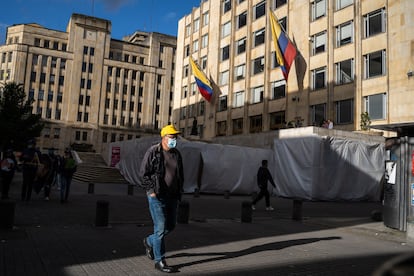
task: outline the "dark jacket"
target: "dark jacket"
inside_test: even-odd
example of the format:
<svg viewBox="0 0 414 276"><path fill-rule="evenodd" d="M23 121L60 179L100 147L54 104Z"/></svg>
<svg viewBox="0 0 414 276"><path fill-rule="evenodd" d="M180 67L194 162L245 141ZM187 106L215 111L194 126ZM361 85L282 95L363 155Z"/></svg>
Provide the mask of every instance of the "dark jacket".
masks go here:
<svg viewBox="0 0 414 276"><path fill-rule="evenodd" d="M260 167L257 174L257 182L260 189L267 189L267 183L269 180L274 188L275 186L275 184L271 175L267 167Z"/></svg>
<svg viewBox="0 0 414 276"><path fill-rule="evenodd" d="M141 187L145 189L148 194L155 192L158 196L166 193L166 185L164 181L165 171L163 152L161 144L157 144L150 147L145 154L141 164L140 172L139 172L141 183L140 182ZM184 176L182 158L180 152L176 149L170 149L169 153L170 152L173 156L177 162L176 175L176 183L178 187L174 194L169 194L180 199L183 191Z"/></svg>

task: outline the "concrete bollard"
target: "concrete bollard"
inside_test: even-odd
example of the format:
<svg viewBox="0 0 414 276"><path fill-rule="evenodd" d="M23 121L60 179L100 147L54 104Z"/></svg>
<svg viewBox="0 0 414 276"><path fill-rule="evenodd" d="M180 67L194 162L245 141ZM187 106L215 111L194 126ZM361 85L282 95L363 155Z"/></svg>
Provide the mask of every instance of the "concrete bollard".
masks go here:
<svg viewBox="0 0 414 276"><path fill-rule="evenodd" d="M292 219L295 220L302 220L302 200L293 200L293 204Z"/></svg>
<svg viewBox="0 0 414 276"><path fill-rule="evenodd" d="M98 200L96 206L96 213L95 226L98 227L106 227L108 226L109 206L109 202L104 200Z"/></svg>
<svg viewBox="0 0 414 276"><path fill-rule="evenodd" d="M250 201L243 201L242 203L241 218L241 222L250 223L252 222L252 205Z"/></svg>
<svg viewBox="0 0 414 276"><path fill-rule="evenodd" d="M199 188L195 188L193 196L197 198L200 197L200 192Z"/></svg>
<svg viewBox="0 0 414 276"><path fill-rule="evenodd" d="M89 181L88 188L88 194L94 194L94 183L90 182Z"/></svg>
<svg viewBox="0 0 414 276"><path fill-rule="evenodd" d="M184 200L180 202L178 207L177 222L181 224L188 224L189 218L189 202Z"/></svg>
<svg viewBox="0 0 414 276"><path fill-rule="evenodd" d="M14 225L15 209L15 202L10 200L3 200L1 201L0 202L0 228L5 229L12 229Z"/></svg>
<svg viewBox="0 0 414 276"><path fill-rule="evenodd" d="M134 193L134 185L132 184L128 184L128 195L133 195Z"/></svg>

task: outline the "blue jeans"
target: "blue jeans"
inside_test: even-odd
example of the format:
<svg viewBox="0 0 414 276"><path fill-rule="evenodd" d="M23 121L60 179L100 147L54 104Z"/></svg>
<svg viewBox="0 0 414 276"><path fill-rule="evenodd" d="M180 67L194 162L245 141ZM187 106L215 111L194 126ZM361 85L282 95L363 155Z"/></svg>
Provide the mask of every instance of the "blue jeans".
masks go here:
<svg viewBox="0 0 414 276"><path fill-rule="evenodd" d="M164 197L158 198L147 195L149 206L150 211L154 226L154 232L147 237L147 242L153 249L154 257L154 261L158 262L165 258L165 246L164 237L174 229L176 225L177 212L178 200L174 198Z"/></svg>
<svg viewBox="0 0 414 276"><path fill-rule="evenodd" d="M61 177L61 184L60 197L61 201L67 201L70 191L71 181L72 183L72 177L62 176Z"/></svg>

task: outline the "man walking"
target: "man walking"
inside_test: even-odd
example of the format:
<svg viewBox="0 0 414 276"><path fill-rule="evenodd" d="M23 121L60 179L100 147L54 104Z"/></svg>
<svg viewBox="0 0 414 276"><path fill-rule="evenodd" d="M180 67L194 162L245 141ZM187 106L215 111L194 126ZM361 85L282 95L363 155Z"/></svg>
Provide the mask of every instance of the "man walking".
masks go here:
<svg viewBox="0 0 414 276"><path fill-rule="evenodd" d="M262 160L262 165L259 169L257 173L257 183L260 189L260 191L256 198L253 200L252 205L252 209L256 211L255 204L264 197L265 197L266 206L266 210L270 211L274 210L272 206L270 206L270 197L269 192L267 188L267 184L269 180L271 184L274 188L276 187L273 179L268 169L268 161L266 160Z"/></svg>
<svg viewBox="0 0 414 276"><path fill-rule="evenodd" d="M141 185L146 191L150 211L154 226L154 230L152 234L145 238L143 242L146 249L146 254L150 259L155 261L155 268L160 271L168 273L175 272L175 268L167 265L165 258L165 236L175 228L177 216L177 210L178 202L181 198L184 179L182 158L180 153L176 148L177 136L180 132L172 125L168 125L161 129L161 135L162 139L160 143L152 146L148 149L143 159L140 170Z"/></svg>

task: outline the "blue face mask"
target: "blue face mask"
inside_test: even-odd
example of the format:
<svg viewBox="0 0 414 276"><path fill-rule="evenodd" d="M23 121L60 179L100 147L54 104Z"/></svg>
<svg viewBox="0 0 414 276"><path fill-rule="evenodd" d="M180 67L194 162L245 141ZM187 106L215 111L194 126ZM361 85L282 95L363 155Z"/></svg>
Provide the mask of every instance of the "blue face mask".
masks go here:
<svg viewBox="0 0 414 276"><path fill-rule="evenodd" d="M176 147L177 142L176 138L168 138L167 144L168 148L169 148L171 149Z"/></svg>

